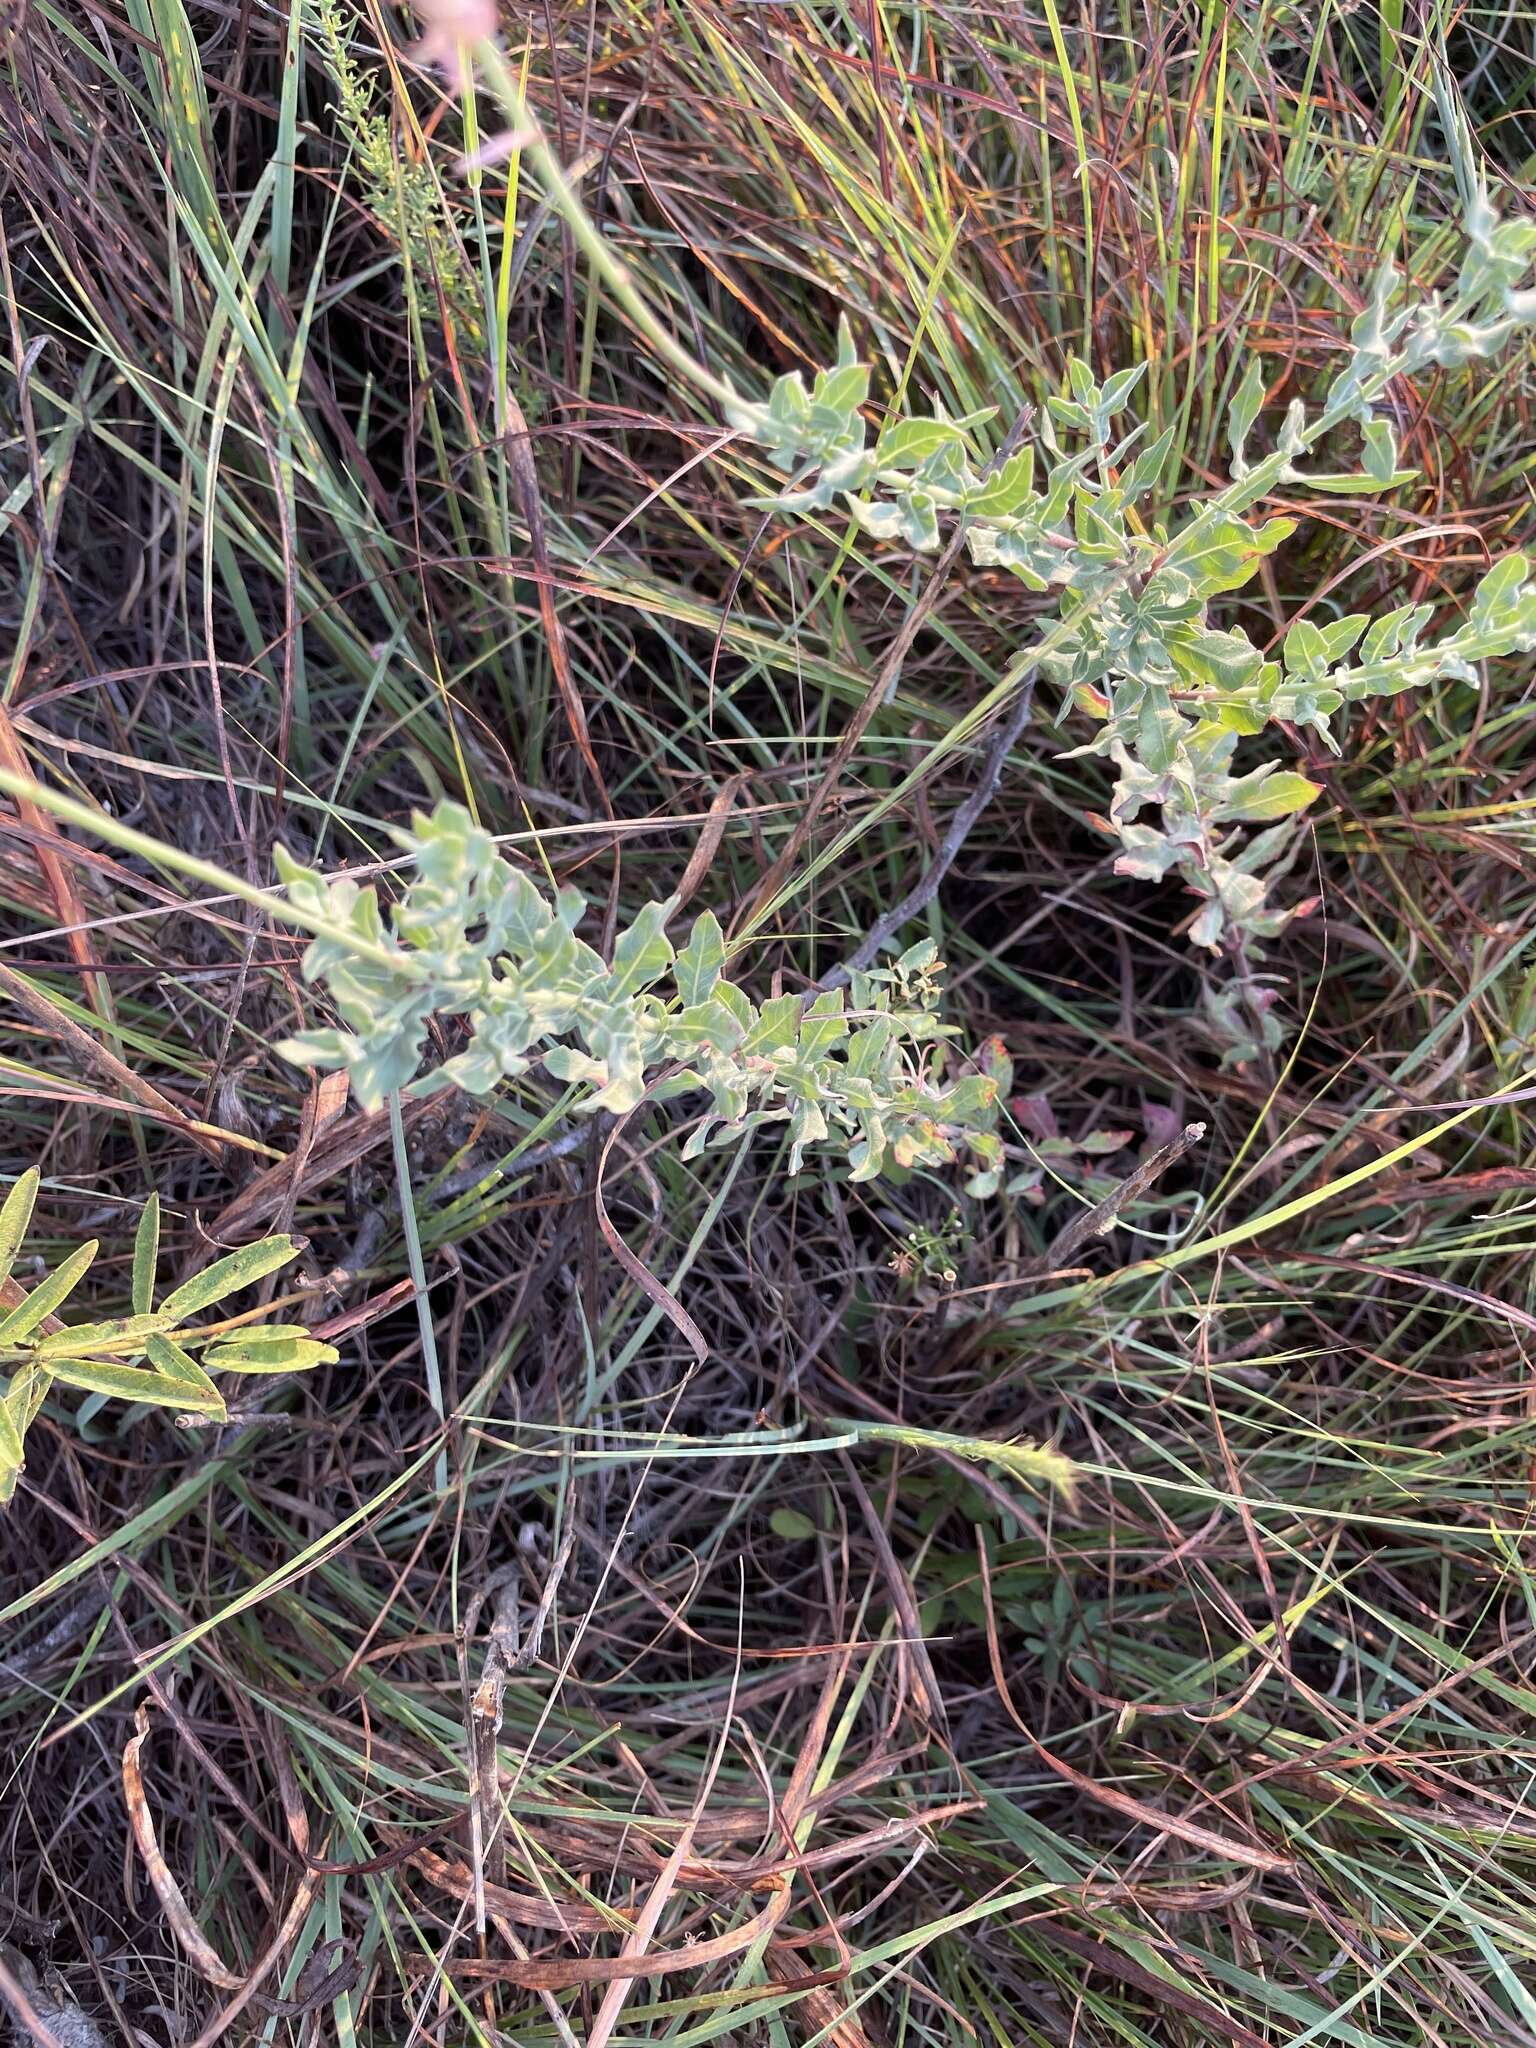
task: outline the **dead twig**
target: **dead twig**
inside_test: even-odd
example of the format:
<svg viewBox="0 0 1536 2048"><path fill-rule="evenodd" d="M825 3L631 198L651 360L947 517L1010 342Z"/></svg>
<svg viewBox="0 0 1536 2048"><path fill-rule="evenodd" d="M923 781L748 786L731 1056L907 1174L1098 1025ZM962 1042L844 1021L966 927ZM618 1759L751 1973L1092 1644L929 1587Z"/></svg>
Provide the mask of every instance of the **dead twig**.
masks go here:
<svg viewBox="0 0 1536 2048"><path fill-rule="evenodd" d="M817 985L823 991L847 985L853 973L868 970L894 935L932 902L944 879L994 795L1005 768L1008 755L1030 717L1036 677L1032 669L1024 677L1012 711L993 736L976 786L957 810L929 868L907 894L875 924L847 962L832 969Z"/></svg>
<svg viewBox="0 0 1536 2048"><path fill-rule="evenodd" d="M1142 1196L1161 1176L1206 1136L1205 1123L1190 1123L1173 1139L1148 1155L1122 1182L1097 1204L1081 1212L1064 1227L1032 1271L1055 1271L1068 1267L1079 1250L1090 1240L1107 1234L1128 1204Z"/></svg>

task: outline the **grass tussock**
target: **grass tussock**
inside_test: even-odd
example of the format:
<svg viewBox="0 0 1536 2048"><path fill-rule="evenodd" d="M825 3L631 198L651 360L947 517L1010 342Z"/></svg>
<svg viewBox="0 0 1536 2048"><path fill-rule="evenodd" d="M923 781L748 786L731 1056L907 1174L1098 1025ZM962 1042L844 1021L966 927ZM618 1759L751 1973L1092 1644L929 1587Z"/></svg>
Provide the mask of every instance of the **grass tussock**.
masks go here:
<svg viewBox="0 0 1536 2048"><path fill-rule="evenodd" d="M946 2044L1512 2044L1536 2033L1530 1208L1536 885L1528 661L1356 712L1337 760L1298 732L1262 741L1325 787L1291 893L1316 900L1267 954L1284 1052L1224 1069L1206 1029L1186 895L1114 874L1103 764L1045 695L918 928L947 960L946 1021L1009 1052L1015 1197L976 1202L940 1171L862 1187L759 1136L688 1160L661 1113L578 1143L552 1088L362 1109L273 1050L320 1016L294 934L263 907L277 845L392 888L396 826L443 794L465 803L541 883L580 886L596 946L679 885L752 942L737 965L758 996L810 987L903 896L983 770L988 735L966 725L1041 611L1021 582L962 562L925 598L930 565L833 514L766 519L767 466L636 328L514 148L498 100L415 62L403 12L340 0L233 9L166 0L30 0L0 58L5 385L0 765L83 807L70 821L22 796L0 818L0 1167L43 1174L20 1294L94 1238L90 1314L126 1313L142 1205L159 1194L161 1268L177 1279L270 1232L305 1241L270 1297L340 1355L301 1377L239 1380L218 1428L56 1387L0 1530L0 1984L25 2030L164 2042ZM1143 415L1178 451L1160 519L1225 471L1227 405L1255 351L1277 402L1319 388L1385 248L1434 290L1456 263L1456 211L1432 69L1442 45L1507 215L1527 206L1533 53L1518 14L1379 7L620 5L503 12L505 57L583 204L674 345L742 391L831 358L841 314L876 367L875 410L936 399L999 450L1082 352L1100 375L1144 361ZM1532 362L1521 354L1405 387L1396 424L1413 483L1385 497L1270 503L1305 522L1233 611L1260 643L1291 617L1428 601L1452 620L1492 555L1532 540ZM870 692L916 603L929 607L890 691ZM703 1333L699 1363L656 1289Z"/></svg>

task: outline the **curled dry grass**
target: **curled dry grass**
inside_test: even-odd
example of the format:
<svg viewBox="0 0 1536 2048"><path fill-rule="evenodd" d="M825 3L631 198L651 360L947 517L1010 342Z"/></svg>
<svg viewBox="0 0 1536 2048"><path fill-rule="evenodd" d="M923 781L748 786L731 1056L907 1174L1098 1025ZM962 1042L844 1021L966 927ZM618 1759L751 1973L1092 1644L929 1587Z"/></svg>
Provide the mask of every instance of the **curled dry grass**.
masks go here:
<svg viewBox="0 0 1536 2048"><path fill-rule="evenodd" d="M1353 726L1311 848L1320 902L1271 959L1296 1029L1281 1071L1221 1073L1203 1037L1179 898L1116 881L1094 822L1104 784L1042 710L930 917L951 964L953 1020L1008 1040L1027 1097L1016 1140L1128 1132L1108 1166L1195 1117L1206 1140L1082 1265L1050 1269L1093 1160L1052 1167L1039 1205L969 1205L949 1287L908 1270L911 1231L945 1232L953 1190L785 1180L767 1146L684 1164L661 1125L637 1137L607 1198L629 1241L710 1336L703 1369L598 1248L585 1150L520 1169L549 1102L414 1107L400 1165L387 1129L297 1078L269 1049L306 1008L290 936L26 810L5 819L7 1171L44 1165L43 1254L101 1235L100 1299L122 1302L135 1204L158 1186L176 1260L277 1227L307 1236L306 1310L344 1359L218 1436L114 1411L45 1413L4 1538L0 1934L113 2035L367 2041L1510 2043L1530 2038L1532 1950L1529 1149L1521 1085L1533 1023L1526 678L1389 703ZM445 787L610 911L671 889L703 833L717 834L698 899L746 918L915 594L921 567L838 529L769 527L749 502L762 477L590 290L567 237L505 165L462 176L463 114L401 59L401 22L313 1L270 11L32 2L3 85L10 377L4 755L158 838L263 882L277 837L341 863L388 861L387 824ZM1377 250L1401 236L1432 285L1451 219L1417 21L1394 12L1164 8L1070 16L1024 8L577 7L507 25L560 154L670 327L739 383L826 355L842 308L900 388L1012 425L1083 345L1106 367L1146 358L1151 416L1176 428L1190 479L1219 472L1226 397L1250 347L1290 390L1325 369ZM1027 594L957 570L770 917L753 972L803 983L894 901L974 780L982 743L952 738L1030 628ZM1459 599L1487 556L1529 532L1529 383L1520 366L1403 394L1403 438L1422 480L1389 506L1307 505L1311 537L1248 607L1257 634L1297 607ZM1517 21L1460 17L1451 44L1489 148L1518 176L1530 87ZM1081 1471L1071 1509L959 1455L849 1434L867 1423L1058 1444ZM438 1429L409 1281L402 1198L414 1205L450 1430Z"/></svg>

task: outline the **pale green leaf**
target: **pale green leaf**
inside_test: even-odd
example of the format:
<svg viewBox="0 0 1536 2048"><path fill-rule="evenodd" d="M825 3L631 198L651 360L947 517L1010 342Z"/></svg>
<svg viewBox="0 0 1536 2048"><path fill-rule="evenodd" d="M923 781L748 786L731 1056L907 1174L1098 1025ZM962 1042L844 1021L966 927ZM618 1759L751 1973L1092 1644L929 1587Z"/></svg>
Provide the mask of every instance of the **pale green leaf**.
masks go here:
<svg viewBox="0 0 1536 2048"><path fill-rule="evenodd" d="M136 1232L132 1265L131 1300L135 1313L148 1314L153 1310L153 1289L157 1262L160 1230L160 1214L158 1194L152 1191L146 1200Z"/></svg>
<svg viewBox="0 0 1536 2048"><path fill-rule="evenodd" d="M25 1235L34 1207L40 1183L39 1169L33 1167L19 1176L0 1208L0 1284L9 1279L16 1254Z"/></svg>
<svg viewBox="0 0 1536 2048"><path fill-rule="evenodd" d="M674 962L674 978L679 995L685 1007L701 1004L712 994L723 970L726 954L724 935L718 920L712 911L706 910L695 919L687 945Z"/></svg>
<svg viewBox="0 0 1536 2048"><path fill-rule="evenodd" d="M1322 786L1295 772L1279 771L1266 778L1258 788L1235 803L1223 807L1223 816L1243 822L1265 822L1290 816L1306 808L1321 792Z"/></svg>
<svg viewBox="0 0 1536 2048"><path fill-rule="evenodd" d="M211 1371L247 1374L277 1374L309 1370L321 1364L335 1363L340 1355L335 1348L299 1329L252 1330L208 1348L203 1361Z"/></svg>
<svg viewBox="0 0 1536 2048"><path fill-rule="evenodd" d="M151 1314L77 1325L43 1336L36 1344L35 1355L41 1361L47 1361L53 1354L66 1352L79 1355L124 1356L144 1353L149 1336L161 1333L170 1327L170 1319L164 1315Z"/></svg>
<svg viewBox="0 0 1536 2048"><path fill-rule="evenodd" d="M171 1293L161 1305L161 1312L178 1323L286 1265L298 1255L299 1247L288 1236L274 1236L222 1257Z"/></svg>
<svg viewBox="0 0 1536 2048"><path fill-rule="evenodd" d="M1328 473L1309 473L1296 480L1307 489L1329 495L1364 495L1399 486L1412 481L1419 473L1413 469L1397 469L1382 477L1352 472Z"/></svg>
<svg viewBox="0 0 1536 2048"><path fill-rule="evenodd" d="M122 1400L207 1414L223 1419L227 1412L222 1399L211 1386L206 1394L180 1380L168 1378L160 1373L105 1360L63 1357L51 1360L49 1370L57 1380L82 1390Z"/></svg>
<svg viewBox="0 0 1536 2048"><path fill-rule="evenodd" d="M65 1301L94 1259L99 1246L97 1240L90 1240L75 1251L51 1274L45 1277L27 1296L25 1300L0 1320L0 1345L14 1345L22 1340Z"/></svg>
<svg viewBox="0 0 1536 2048"><path fill-rule="evenodd" d="M1244 473L1246 443L1262 409L1266 393L1266 385L1260 358L1255 354L1250 354L1243 380L1231 402L1228 415L1228 441L1233 459L1233 472L1237 475Z"/></svg>
<svg viewBox="0 0 1536 2048"><path fill-rule="evenodd" d="M184 1397L182 1404L203 1412L217 1413L223 1407L222 1399L202 1365L173 1340L163 1336L154 1336L147 1341L146 1352L150 1362L162 1379L180 1388Z"/></svg>
<svg viewBox="0 0 1536 2048"><path fill-rule="evenodd" d="M665 932L665 926L675 907L675 898L646 904L615 943L610 994L616 998L631 996L652 985L673 964L674 952Z"/></svg>

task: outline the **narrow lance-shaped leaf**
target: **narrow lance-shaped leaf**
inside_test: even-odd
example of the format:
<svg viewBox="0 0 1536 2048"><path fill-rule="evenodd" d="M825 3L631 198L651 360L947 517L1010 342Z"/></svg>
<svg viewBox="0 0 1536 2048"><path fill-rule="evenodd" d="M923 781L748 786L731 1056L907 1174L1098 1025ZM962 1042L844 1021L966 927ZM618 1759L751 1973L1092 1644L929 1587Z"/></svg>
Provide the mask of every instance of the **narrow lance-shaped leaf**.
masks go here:
<svg viewBox="0 0 1536 2048"><path fill-rule="evenodd" d="M276 1328L243 1332L240 1337L207 1349L203 1358L212 1371L259 1375L268 1375L310 1370L321 1364L335 1363L339 1355L335 1347L312 1337L301 1328Z"/></svg>
<svg viewBox="0 0 1536 2048"><path fill-rule="evenodd" d="M181 1404L200 1412L217 1413L223 1410L224 1403L206 1370L191 1355L172 1339L157 1335L147 1342L146 1351L151 1364L166 1383L181 1390Z"/></svg>
<svg viewBox="0 0 1536 2048"><path fill-rule="evenodd" d="M0 1401L0 1504L8 1501L14 1488L15 1479L23 1463L23 1430L20 1419L22 1376L18 1377Z"/></svg>
<svg viewBox="0 0 1536 2048"><path fill-rule="evenodd" d="M35 1203L40 1181L38 1169L30 1168L17 1179L0 1209L0 1285L9 1278L16 1255L26 1231Z"/></svg>
<svg viewBox="0 0 1536 2048"><path fill-rule="evenodd" d="M223 1418L227 1412L221 1396L209 1381L205 1391L158 1373L102 1359L77 1359L65 1357L51 1360L49 1369L55 1378L76 1388L126 1401L203 1413Z"/></svg>
<svg viewBox="0 0 1536 2048"><path fill-rule="evenodd" d="M0 1346L18 1344L65 1301L94 1259L99 1246L95 1239L81 1246L27 1295L26 1299L0 1321Z"/></svg>
<svg viewBox="0 0 1536 2048"><path fill-rule="evenodd" d="M131 1299L135 1314L149 1314L153 1309L153 1289L157 1262L160 1230L160 1211L158 1194L152 1191L146 1200L136 1232L132 1265Z"/></svg>
<svg viewBox="0 0 1536 2048"><path fill-rule="evenodd" d="M1228 420L1228 439L1232 457L1232 473L1239 477L1246 473L1246 442L1263 406L1265 394L1265 381L1259 356L1251 355L1241 384L1230 405Z"/></svg>
<svg viewBox="0 0 1536 2048"><path fill-rule="evenodd" d="M226 1255L173 1291L161 1305L161 1313L180 1321L253 1284L296 1258L299 1248L288 1236L275 1236Z"/></svg>

